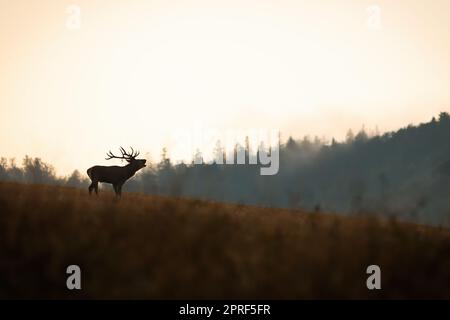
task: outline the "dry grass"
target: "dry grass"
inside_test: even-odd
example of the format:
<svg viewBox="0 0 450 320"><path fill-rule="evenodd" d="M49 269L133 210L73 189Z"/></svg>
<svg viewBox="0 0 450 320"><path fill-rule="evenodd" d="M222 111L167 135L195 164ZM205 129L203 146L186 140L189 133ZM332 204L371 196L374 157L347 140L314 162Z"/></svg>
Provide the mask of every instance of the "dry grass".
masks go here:
<svg viewBox="0 0 450 320"><path fill-rule="evenodd" d="M87 191L61 187L0 183L0 298L276 298L450 298L450 230L383 221L370 217L349 217L275 209L213 203L196 200L175 199L126 193L120 202L114 201L111 193L102 192L98 198L88 196ZM65 268L72 263L82 268L82 291L67 291ZM379 264L382 271L382 291L369 291L366 287L366 267L371 264Z"/></svg>

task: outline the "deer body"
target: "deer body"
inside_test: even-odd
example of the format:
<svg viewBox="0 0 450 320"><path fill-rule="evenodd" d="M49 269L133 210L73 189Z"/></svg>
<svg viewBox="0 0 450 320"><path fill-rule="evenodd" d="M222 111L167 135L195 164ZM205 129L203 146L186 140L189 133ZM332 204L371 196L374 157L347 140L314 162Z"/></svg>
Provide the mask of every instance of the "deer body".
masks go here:
<svg viewBox="0 0 450 320"><path fill-rule="evenodd" d="M125 159L129 164L125 166L94 166L88 169L87 173L92 182L89 187L89 194L91 194L93 189L98 195L98 184L99 182L112 184L117 197L120 197L123 184L135 174L139 170L146 166L146 159L135 159L140 153L134 153L133 148L131 154L126 153L124 149L120 148L123 157L116 157L109 151L107 160L114 158Z"/></svg>

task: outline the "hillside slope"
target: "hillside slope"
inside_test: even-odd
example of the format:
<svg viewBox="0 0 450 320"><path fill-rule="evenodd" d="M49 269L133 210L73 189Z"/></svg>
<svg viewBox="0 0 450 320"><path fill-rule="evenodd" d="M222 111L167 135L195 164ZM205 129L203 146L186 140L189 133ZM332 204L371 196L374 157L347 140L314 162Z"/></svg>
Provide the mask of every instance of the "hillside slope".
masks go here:
<svg viewBox="0 0 450 320"><path fill-rule="evenodd" d="M65 187L0 183L0 298L275 298L450 298L450 230L380 220L364 216L351 217L237 205L231 205L193 200L146 196L128 193L119 202L114 201L111 193L104 192L98 197L89 197L84 190ZM66 289L66 267L72 264L80 265L82 272L82 291L70 291ZM382 290L369 291L366 287L366 267L373 264L380 265L382 274Z"/></svg>

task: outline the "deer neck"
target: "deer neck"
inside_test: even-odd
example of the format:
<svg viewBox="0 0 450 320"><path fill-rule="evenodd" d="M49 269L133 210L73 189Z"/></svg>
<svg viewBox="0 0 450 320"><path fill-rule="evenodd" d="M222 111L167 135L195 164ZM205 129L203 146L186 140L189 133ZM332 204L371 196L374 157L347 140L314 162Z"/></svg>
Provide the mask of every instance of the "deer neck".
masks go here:
<svg viewBox="0 0 450 320"><path fill-rule="evenodd" d="M132 176L136 173L137 169L130 164L129 164L124 167L126 169L127 177L128 178Z"/></svg>

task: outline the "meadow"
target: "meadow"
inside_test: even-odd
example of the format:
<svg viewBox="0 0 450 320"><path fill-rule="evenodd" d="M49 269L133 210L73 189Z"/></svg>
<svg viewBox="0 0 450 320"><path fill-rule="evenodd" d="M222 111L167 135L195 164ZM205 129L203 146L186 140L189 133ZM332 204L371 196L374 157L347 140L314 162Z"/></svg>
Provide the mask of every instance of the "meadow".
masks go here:
<svg viewBox="0 0 450 320"><path fill-rule="evenodd" d="M364 214L345 216L331 213L313 212L219 203L202 200L144 195L136 193L124 193L120 201L115 200L112 193L102 190L99 196L89 196L86 190L68 187L11 183L0 183L0 298L48 298L77 299L81 298L186 299L317 299L395 299L399 298L422 299L427 298L450 299L450 230L442 227L431 227L378 218ZM82 290L68 290L66 286L66 267L73 264L79 265L82 273ZM381 267L382 290L368 290L366 286L366 267L373 264Z"/></svg>

